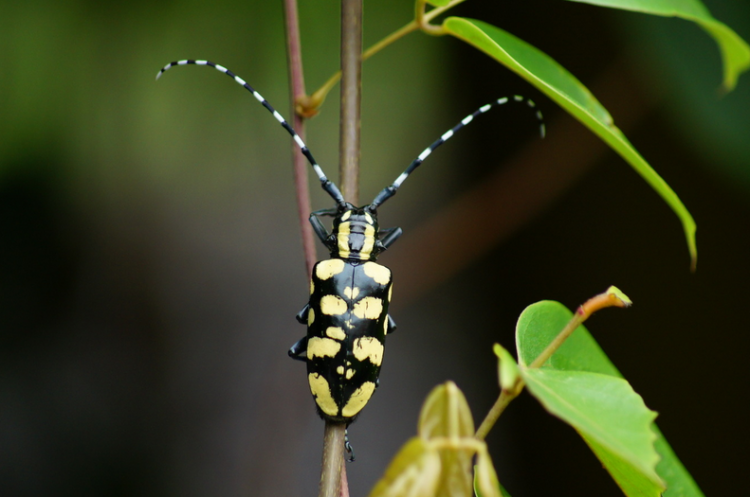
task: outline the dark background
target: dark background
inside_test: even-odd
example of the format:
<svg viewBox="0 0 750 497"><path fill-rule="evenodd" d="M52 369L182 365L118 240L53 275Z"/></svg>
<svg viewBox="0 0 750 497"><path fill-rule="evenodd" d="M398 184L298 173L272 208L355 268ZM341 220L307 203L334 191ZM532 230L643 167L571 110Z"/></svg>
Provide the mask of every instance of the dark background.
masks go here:
<svg viewBox="0 0 750 497"><path fill-rule="evenodd" d="M36 1L17 3L0 1L0 494L4 496L163 496L316 495L323 425L315 413L301 364L288 360L285 350L305 332L293 319L308 297L296 219L288 137L253 99L223 76L206 68L176 68L155 84L155 72L170 60L208 57L238 73L289 116L281 2L152 2ZM402 443L415 433L419 406L432 387L450 378L465 392L478 424L497 395L493 342L512 348L515 321L525 306L542 299L557 299L571 308L615 283L636 302L630 311L608 310L594 317L587 326L658 418L660 428L707 495L737 495L748 461L747 285L749 265L750 83L744 75L736 92L720 97L721 65L715 42L693 24L554 0L495 2L473 0L454 11L504 28L550 54L593 90L637 148L683 199L698 223L698 272L690 273L687 249L678 219L624 161L520 78L457 40L413 34L364 64L362 201L367 201L397 176L424 147L469 112L499 96L520 93L534 98L547 117L548 139L540 141L528 112L508 108L485 117L436 152L379 213L383 226L403 226L405 235L381 260L395 272L394 315L400 327L390 339L379 391L349 432L359 460L347 467L353 495L366 495ZM513 496L614 496L620 493L577 435L524 395L512 404L488 439L501 481ZM323 83L338 67L338 2L300 2L308 92ZM329 176L337 176L337 89L308 128L308 143ZM383 0L365 3L365 45L369 45L410 20L411 2ZM706 1L713 14L750 40L750 5L726 0ZM491 236L450 236L466 223ZM329 207L330 200L313 184L313 208ZM483 207L494 196L506 204L501 214ZM501 187L489 195L485 188L495 180Z"/></svg>

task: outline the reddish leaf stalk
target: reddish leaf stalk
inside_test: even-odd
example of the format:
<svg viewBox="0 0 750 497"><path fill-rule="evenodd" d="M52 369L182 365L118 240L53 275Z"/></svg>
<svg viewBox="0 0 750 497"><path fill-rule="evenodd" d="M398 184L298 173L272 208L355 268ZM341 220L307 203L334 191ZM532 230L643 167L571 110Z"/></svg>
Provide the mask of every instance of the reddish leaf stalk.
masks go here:
<svg viewBox="0 0 750 497"><path fill-rule="evenodd" d="M287 41L287 53L290 83L290 89L292 116L292 126L301 138L305 141L305 119L296 112L296 102L306 95L304 81L298 18L297 0L284 0L286 37ZM310 194L308 184L308 167L307 160L292 138L291 142L293 157L293 165L298 217L301 232L303 249L308 278L316 261L316 255L314 233L308 220L311 210Z"/></svg>

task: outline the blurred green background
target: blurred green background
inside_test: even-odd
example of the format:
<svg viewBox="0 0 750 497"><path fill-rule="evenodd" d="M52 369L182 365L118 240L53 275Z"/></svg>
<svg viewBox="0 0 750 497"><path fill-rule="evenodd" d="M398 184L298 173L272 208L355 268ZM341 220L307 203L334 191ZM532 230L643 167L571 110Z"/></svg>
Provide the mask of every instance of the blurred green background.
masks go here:
<svg viewBox="0 0 750 497"><path fill-rule="evenodd" d="M2 496L164 496L315 495L317 487L323 425L315 412L301 365L288 360L285 350L305 332L293 319L308 298L296 219L288 137L247 92L209 68L175 68L155 84L154 75L165 63L182 58L208 58L233 69L289 117L281 2L4 1L0 2L0 490ZM394 315L400 329L391 337L379 391L350 432L358 462L347 466L353 495L365 495L402 443L415 432L419 406L433 385L451 378L465 391L478 423L497 395L492 342L512 346L515 320L525 306L542 299L557 299L571 308L615 283L636 302L632 310L603 312L588 326L649 407L660 412L659 426L707 495L732 495L748 462L748 325L745 315L750 246L750 78L743 76L735 93L720 97L721 66L714 41L688 22L612 11L556 0L497 2L473 0L455 10L458 15L480 18L512 32L550 54L593 89L634 144L682 198L698 222L698 272L692 275L678 219L623 161L514 74L454 40L414 34L365 63L363 87L362 201L369 200L440 134L472 110L500 96L517 93L533 97L547 116L548 140L537 139L533 118L521 109L496 111L439 149L380 212L381 225L404 227L404 238L379 260L395 269ZM514 495L618 496L618 490L575 434L524 396L512 405L489 439L502 483ZM317 89L338 67L338 1L299 1L307 90ZM308 144L330 177L337 176L337 89L308 128ZM408 1L365 2L365 45L369 45L409 21L414 6ZM750 40L750 4L727 0L705 1L714 15ZM476 237L450 237L459 222L493 234L483 246ZM492 195L509 204L501 216L482 207ZM330 200L313 184L313 208L329 207ZM507 190L485 191L495 180Z"/></svg>

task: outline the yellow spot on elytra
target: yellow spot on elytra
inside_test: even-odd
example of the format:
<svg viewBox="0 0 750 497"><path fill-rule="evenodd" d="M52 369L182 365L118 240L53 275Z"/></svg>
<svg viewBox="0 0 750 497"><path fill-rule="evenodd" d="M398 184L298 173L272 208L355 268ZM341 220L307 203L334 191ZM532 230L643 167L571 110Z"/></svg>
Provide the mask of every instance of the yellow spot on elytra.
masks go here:
<svg viewBox="0 0 750 497"><path fill-rule="evenodd" d="M338 413L338 408L332 396L329 384L326 379L317 373L312 373L308 375L308 381L313 395L317 404L324 413L330 416L336 416Z"/></svg>
<svg viewBox="0 0 750 497"><path fill-rule="evenodd" d="M361 319L378 319L383 311L383 304L381 299L374 297L366 297L355 303L352 312L355 316Z"/></svg>
<svg viewBox="0 0 750 497"><path fill-rule="evenodd" d="M308 327L311 326L314 321L315 317L315 313L313 308L311 307L310 306L308 313L308 319L307 323Z"/></svg>
<svg viewBox="0 0 750 497"><path fill-rule="evenodd" d="M360 289L356 287L353 288L346 286L343 292L346 297L351 300L354 300L359 295L360 291Z"/></svg>
<svg viewBox="0 0 750 497"><path fill-rule="evenodd" d="M389 289L388 296L388 302L391 302L392 298L392 294L393 286L392 284Z"/></svg>
<svg viewBox="0 0 750 497"><path fill-rule="evenodd" d="M363 267L365 274L381 285L387 285L391 280L391 273L389 269L376 263L372 262L368 262L363 265Z"/></svg>
<svg viewBox="0 0 750 497"><path fill-rule="evenodd" d="M339 327L328 327L326 330L326 335L329 337L340 341L345 339L346 335L343 329Z"/></svg>
<svg viewBox="0 0 750 497"><path fill-rule="evenodd" d="M389 319L387 315L386 318L384 320L384 334L386 334L388 333L389 323Z"/></svg>
<svg viewBox="0 0 750 497"><path fill-rule="evenodd" d="M327 295L321 298L320 307L323 314L330 315L339 315L344 314L347 310L347 305L345 301L340 297L335 295Z"/></svg>
<svg viewBox="0 0 750 497"><path fill-rule="evenodd" d="M352 211L350 210L344 213L341 218L341 221L345 221L349 219L352 213Z"/></svg>
<svg viewBox="0 0 750 497"><path fill-rule="evenodd" d="M344 270L345 265L344 261L337 259L331 259L318 262L315 269L316 275L320 280L325 280L329 279L333 276L340 273Z"/></svg>
<svg viewBox="0 0 750 497"><path fill-rule="evenodd" d="M338 366L336 370L339 375L344 375L344 366Z"/></svg>
<svg viewBox="0 0 750 497"><path fill-rule="evenodd" d="M329 338L313 337L309 339L307 347L307 358L312 359L315 357L333 357L338 353L341 348L341 344L338 342Z"/></svg>
<svg viewBox="0 0 750 497"><path fill-rule="evenodd" d="M351 227L349 222L344 222L339 225L337 236L337 240L339 256L343 258L347 258L350 254L349 241L350 232Z"/></svg>
<svg viewBox="0 0 750 497"><path fill-rule="evenodd" d="M379 367L382 363L384 348L383 344L377 339L373 337L362 337L355 340L353 344L353 354L359 361L363 361L367 359L373 364Z"/></svg>
<svg viewBox="0 0 750 497"><path fill-rule="evenodd" d="M370 381L363 383L361 387L355 390L342 410L342 416L347 417L352 417L359 413L369 400L371 397L375 389L375 384Z"/></svg>
<svg viewBox="0 0 750 497"><path fill-rule="evenodd" d="M352 368L346 370L346 378L347 380L351 379L355 372Z"/></svg>
<svg viewBox="0 0 750 497"><path fill-rule="evenodd" d="M310 283L310 294L311 296L314 292L315 286L314 287L314 282L311 278Z"/></svg>

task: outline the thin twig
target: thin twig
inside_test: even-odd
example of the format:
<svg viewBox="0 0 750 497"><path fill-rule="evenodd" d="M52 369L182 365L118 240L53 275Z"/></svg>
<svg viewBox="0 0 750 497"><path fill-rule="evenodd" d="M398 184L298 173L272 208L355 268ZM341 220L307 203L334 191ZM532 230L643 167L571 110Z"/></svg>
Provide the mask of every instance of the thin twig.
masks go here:
<svg viewBox="0 0 750 497"><path fill-rule="evenodd" d="M287 52L290 80L290 90L293 127L299 136L305 141L305 120L294 109L298 98L305 95L305 91L299 30L297 0L284 0L286 37L287 41ZM311 210L311 206L308 182L308 168L307 161L294 140L292 140L293 165L298 215L302 239L303 248L308 278L316 260L315 241L312 228L308 220Z"/></svg>
<svg viewBox="0 0 750 497"><path fill-rule="evenodd" d="M342 82L341 87L340 140L340 158L339 169L341 190L346 200L356 205L358 204L358 187L360 148L360 114L362 47L362 0L342 0L341 20L342 24L341 53Z"/></svg>
<svg viewBox="0 0 750 497"><path fill-rule="evenodd" d="M522 380L517 391L516 389L515 395L503 390L500 395L477 430L474 437L480 440L484 440L489 432L505 409L509 404L520 392L524 386Z"/></svg>
<svg viewBox="0 0 750 497"><path fill-rule="evenodd" d="M323 457L321 475L319 490L319 497L341 497L341 479L342 469L344 462L344 446L345 440L346 424L326 421L324 432L324 438Z"/></svg>

